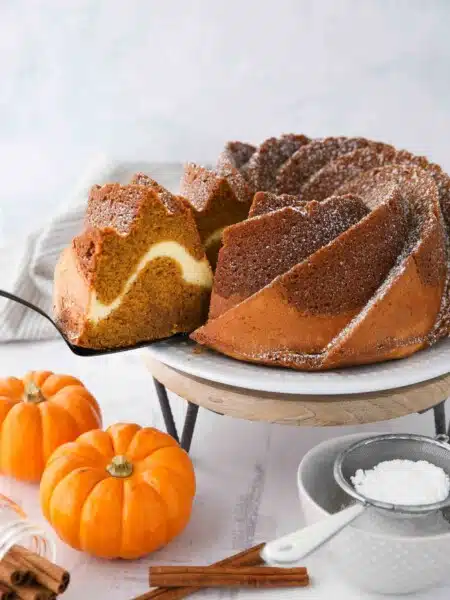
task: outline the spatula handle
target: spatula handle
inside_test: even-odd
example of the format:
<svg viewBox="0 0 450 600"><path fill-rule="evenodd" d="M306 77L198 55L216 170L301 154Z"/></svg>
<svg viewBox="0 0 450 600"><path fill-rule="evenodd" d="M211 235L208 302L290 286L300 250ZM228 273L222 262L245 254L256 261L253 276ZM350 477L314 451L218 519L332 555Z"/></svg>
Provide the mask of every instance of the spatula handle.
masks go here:
<svg viewBox="0 0 450 600"><path fill-rule="evenodd" d="M274 566L286 566L290 564L296 563L317 549L333 537L364 512L366 506L359 504L355 504L335 514L325 518L314 524L279 538L266 544L261 553L263 560L268 564Z"/></svg>
<svg viewBox="0 0 450 600"><path fill-rule="evenodd" d="M50 321L54 324L53 320L47 313L37 306L18 296L9 292L0 289L0 296L12 301L18 303L35 312L39 314Z"/></svg>

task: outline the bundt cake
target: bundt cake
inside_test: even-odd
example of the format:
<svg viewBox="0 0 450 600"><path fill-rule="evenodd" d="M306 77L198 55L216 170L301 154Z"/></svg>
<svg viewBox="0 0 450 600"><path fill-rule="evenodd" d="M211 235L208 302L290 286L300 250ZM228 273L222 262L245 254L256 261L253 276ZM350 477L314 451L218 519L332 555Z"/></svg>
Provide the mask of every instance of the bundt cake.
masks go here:
<svg viewBox="0 0 450 600"><path fill-rule="evenodd" d="M305 370L319 370L381 361L408 356L448 335L450 326L448 229L450 224L450 178L435 164L389 145L360 138L330 138L311 140L303 136L285 136L278 139L271 138L257 149L235 142L227 145L226 158L254 197L248 219L227 227L223 233L223 246L218 256L208 322L190 336L199 343L240 360Z"/></svg>
<svg viewBox="0 0 450 600"><path fill-rule="evenodd" d="M63 252L55 270L54 287L54 317L72 344L94 348L110 348L130 346L140 342L164 338L180 332L191 332L206 320L212 280L212 271L205 255L191 210L183 199L173 195L152 180L142 175L137 175L129 185L109 184L92 188L89 199L84 229Z"/></svg>

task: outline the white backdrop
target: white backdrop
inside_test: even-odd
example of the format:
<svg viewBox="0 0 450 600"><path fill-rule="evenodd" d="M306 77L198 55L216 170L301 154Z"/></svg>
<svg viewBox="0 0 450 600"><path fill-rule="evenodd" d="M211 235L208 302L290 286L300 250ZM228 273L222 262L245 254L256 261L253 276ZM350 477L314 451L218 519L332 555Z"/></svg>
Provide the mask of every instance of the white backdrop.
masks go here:
<svg viewBox="0 0 450 600"><path fill-rule="evenodd" d="M0 142L1 206L4 226L12 233L46 217L95 152L102 151L120 157L159 160L213 160L226 139L237 138L257 142L272 134L293 131L314 135L357 134L379 138L426 154L450 168L450 34L450 3L446 0L188 0L4 0L0 2Z"/></svg>

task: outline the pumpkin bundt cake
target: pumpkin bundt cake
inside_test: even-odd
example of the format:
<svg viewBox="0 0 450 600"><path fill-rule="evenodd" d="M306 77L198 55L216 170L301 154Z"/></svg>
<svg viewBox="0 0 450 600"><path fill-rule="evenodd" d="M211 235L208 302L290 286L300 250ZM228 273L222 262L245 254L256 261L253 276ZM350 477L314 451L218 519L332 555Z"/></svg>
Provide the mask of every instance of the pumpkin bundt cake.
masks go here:
<svg viewBox="0 0 450 600"><path fill-rule="evenodd" d="M141 342L164 338L180 332L191 332L205 321L212 282L212 271L205 255L191 210L184 200L172 194L150 179L138 174L129 185L110 184L93 187L89 198L84 230L62 254L55 270L54 287L54 317L72 344L95 348L109 348L129 346Z"/></svg>
<svg viewBox="0 0 450 600"><path fill-rule="evenodd" d="M251 153L248 146L234 143L227 148L248 148L232 164L254 195L248 219L225 229L217 264L208 322L192 334L194 341L240 360L305 370L321 370L405 357L448 336L450 327L448 230L450 225L450 178L435 164L389 145L358 138L329 138L300 142L301 135L267 141ZM279 150L286 138L298 140L284 153Z"/></svg>

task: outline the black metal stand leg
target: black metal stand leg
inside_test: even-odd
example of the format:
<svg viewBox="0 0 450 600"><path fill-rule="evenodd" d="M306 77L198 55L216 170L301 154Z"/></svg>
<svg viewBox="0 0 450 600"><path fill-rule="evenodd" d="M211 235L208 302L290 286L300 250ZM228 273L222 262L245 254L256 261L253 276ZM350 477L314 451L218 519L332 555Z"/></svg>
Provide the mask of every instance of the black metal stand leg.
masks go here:
<svg viewBox="0 0 450 600"><path fill-rule="evenodd" d="M199 408L195 403L188 402L187 410L181 438L181 442L177 431L175 422L165 386L158 381L157 379L153 378L167 432L170 435L177 441L186 452L190 451L191 444L196 424ZM446 435L450 438L450 422L447 428L445 403L446 404L445 400L433 407L435 430L436 435ZM431 409L427 409L419 412L421 414Z"/></svg>
<svg viewBox="0 0 450 600"><path fill-rule="evenodd" d="M445 435L447 432L446 416L445 405L446 400L437 405L433 408L435 425L435 429L436 435Z"/></svg>
<svg viewBox="0 0 450 600"><path fill-rule="evenodd" d="M181 438L181 447L187 452L189 452L196 423L198 414L199 406L188 401L187 411L185 421Z"/></svg>
<svg viewBox="0 0 450 600"><path fill-rule="evenodd" d="M170 403L165 386L153 377L154 383L164 420L167 433L173 437L181 446L186 452L189 452L197 419L199 407L195 404L188 402L187 410L181 438L181 443L180 441Z"/></svg>
<svg viewBox="0 0 450 600"><path fill-rule="evenodd" d="M170 404L165 386L163 385L157 380L154 377L153 379L156 390L167 432L170 435L179 443L179 438Z"/></svg>

